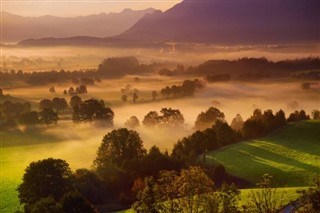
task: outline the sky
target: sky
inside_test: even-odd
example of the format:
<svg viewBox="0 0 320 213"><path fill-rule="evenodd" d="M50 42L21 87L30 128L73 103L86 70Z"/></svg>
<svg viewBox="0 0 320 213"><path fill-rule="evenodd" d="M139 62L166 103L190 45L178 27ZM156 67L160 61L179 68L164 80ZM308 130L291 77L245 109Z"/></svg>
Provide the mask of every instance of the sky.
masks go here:
<svg viewBox="0 0 320 213"><path fill-rule="evenodd" d="M144 9L152 7L152 8L159 9L163 11L182 1L180 0L124 0L0 0L2 4L2 11L4 11L24 16L35 16L50 15L68 17L83 15L97 14L103 12L107 13L112 12L120 12L126 8L130 8L136 10Z"/></svg>

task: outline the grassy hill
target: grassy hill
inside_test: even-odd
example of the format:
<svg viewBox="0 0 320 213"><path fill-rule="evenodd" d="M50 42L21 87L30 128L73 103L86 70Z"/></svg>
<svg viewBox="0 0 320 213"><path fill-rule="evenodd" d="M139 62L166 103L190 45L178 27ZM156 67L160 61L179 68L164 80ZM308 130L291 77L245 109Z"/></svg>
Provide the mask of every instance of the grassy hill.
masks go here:
<svg viewBox="0 0 320 213"><path fill-rule="evenodd" d="M260 139L243 142L225 147L221 149L208 153L207 158L207 162L212 163L220 163L224 165L229 173L246 179L254 183L258 181L264 173L270 173L281 186L306 186L311 184L314 177L320 174L320 121L312 121L306 121L291 123L268 136Z"/></svg>

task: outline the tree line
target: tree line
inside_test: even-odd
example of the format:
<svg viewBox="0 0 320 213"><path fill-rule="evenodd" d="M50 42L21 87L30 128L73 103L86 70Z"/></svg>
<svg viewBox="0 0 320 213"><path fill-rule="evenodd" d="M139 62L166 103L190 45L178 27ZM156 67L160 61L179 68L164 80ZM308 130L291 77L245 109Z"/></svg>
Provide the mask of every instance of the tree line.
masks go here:
<svg viewBox="0 0 320 213"><path fill-rule="evenodd" d="M113 130L104 136L98 150L91 170L85 169L79 169L72 173L66 162L56 159L48 159L32 163L27 167L22 183L18 189L21 204L24 204L25 212L37 212L39 208L62 208L69 205L65 197L69 197L73 206L84 205L88 212L96 211L92 205L105 204L105 208L111 211L131 206L138 212L170 212L174 209L184 212L204 210L220 212L233 212L236 207L239 192L234 185L229 184L240 180L228 174L222 165L207 165L205 161L207 152L229 144L236 143L247 136L243 135L247 121L259 123L268 127L268 131L274 130L287 122L281 110L274 115L271 110L267 110L263 113L257 109L250 118L243 122L242 130L235 130L224 121L224 114L215 108L209 108L208 110L199 114L196 123L203 121L208 124L210 119L213 124L208 128L200 124L201 130L197 130L192 134L178 141L173 147L171 154L167 152L161 152L159 148L153 145L148 152L144 147L142 140L138 132L124 128ZM261 195L252 193L252 202L247 204L245 212L254 212L263 206L258 206L257 199L261 199ZM259 186L267 190L272 190L271 177L265 176ZM257 212L277 212L278 206L263 210ZM213 117L213 113L218 115L219 119ZM240 184L248 184L244 179ZM229 185L222 184L225 180ZM78 209L77 212L86 212ZM308 196L309 191L304 194Z"/></svg>

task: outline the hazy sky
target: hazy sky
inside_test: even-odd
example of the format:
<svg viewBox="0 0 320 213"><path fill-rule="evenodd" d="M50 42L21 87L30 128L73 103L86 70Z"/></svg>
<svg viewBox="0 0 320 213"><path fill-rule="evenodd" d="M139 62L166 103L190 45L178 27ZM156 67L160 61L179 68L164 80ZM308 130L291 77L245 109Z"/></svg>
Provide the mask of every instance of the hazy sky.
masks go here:
<svg viewBox="0 0 320 213"><path fill-rule="evenodd" d="M156 9L165 10L182 1L180 0L125 0L2 0L2 11L4 11L25 16L39 16L44 15L67 16L73 16L95 14L103 12L119 12L126 8L136 9L145 9L151 7Z"/></svg>

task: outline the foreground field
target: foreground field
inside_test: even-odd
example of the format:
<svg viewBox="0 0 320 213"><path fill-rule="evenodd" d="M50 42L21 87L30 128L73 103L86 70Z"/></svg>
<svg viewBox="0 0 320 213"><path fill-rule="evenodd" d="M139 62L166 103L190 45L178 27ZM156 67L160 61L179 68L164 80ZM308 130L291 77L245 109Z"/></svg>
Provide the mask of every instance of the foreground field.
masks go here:
<svg viewBox="0 0 320 213"><path fill-rule="evenodd" d="M220 163L224 165L229 173L246 179L255 184L264 173L268 173L274 176L279 185L284 186L307 186L311 184L314 177L320 174L320 121L304 121L290 124L282 129L267 137L255 140L235 144L213 152L209 153L206 158L212 163Z"/></svg>

